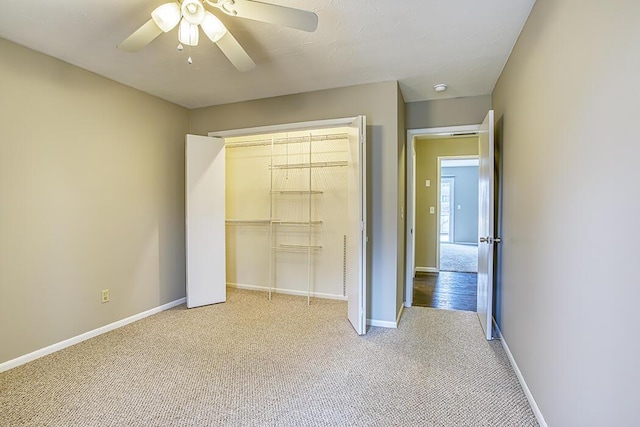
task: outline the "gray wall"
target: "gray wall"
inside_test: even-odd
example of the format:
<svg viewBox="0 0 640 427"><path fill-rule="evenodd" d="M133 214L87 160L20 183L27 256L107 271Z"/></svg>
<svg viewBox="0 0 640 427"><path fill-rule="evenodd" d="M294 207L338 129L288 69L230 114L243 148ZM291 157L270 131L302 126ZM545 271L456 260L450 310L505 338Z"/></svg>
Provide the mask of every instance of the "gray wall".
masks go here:
<svg viewBox="0 0 640 427"><path fill-rule="evenodd" d="M474 166L467 166L465 167L450 167L441 169L442 176L455 177L454 196L454 203L453 210L455 218L454 225L454 235L455 243L466 243L477 244L478 238L478 167Z"/></svg>
<svg viewBox="0 0 640 427"><path fill-rule="evenodd" d="M4 362L185 296L184 227L184 135L188 128L187 110L0 38L0 176L0 363ZM110 288L112 302L101 304L101 289Z"/></svg>
<svg viewBox="0 0 640 427"><path fill-rule="evenodd" d="M370 286L369 317L375 320L389 322L396 321L397 309L398 287L403 285L400 281L402 264L398 264L399 252L400 207L404 201L398 181L400 160L399 147L399 102L398 87L396 81L313 92L190 110L190 133L205 135L209 132L278 124L366 115L367 119L368 216L368 225L370 266L369 277Z"/></svg>
<svg viewBox="0 0 640 427"><path fill-rule="evenodd" d="M640 271L638 264L640 197L634 183L640 182L638 131L640 77L640 1L620 1L538 0L492 95L497 118L502 120L503 190L503 260L500 326L506 341L542 413L550 426L638 426L638 386L640 380L638 327L640 323Z"/></svg>
<svg viewBox="0 0 640 427"><path fill-rule="evenodd" d="M407 129L417 129L474 124L481 124L491 106L491 99L490 95L484 95L482 96L444 99L407 103L405 123Z"/></svg>

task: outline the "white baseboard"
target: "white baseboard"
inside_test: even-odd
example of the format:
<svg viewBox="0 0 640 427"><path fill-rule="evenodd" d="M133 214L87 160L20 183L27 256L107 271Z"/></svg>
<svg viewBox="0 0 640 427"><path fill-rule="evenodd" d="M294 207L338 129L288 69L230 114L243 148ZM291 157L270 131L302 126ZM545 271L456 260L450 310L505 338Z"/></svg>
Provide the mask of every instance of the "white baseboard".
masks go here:
<svg viewBox="0 0 640 427"><path fill-rule="evenodd" d="M121 327L160 312L182 304L186 302L186 298L182 298L129 317L87 332L60 342L35 351L19 357L0 364L0 373L27 363L55 352L89 339Z"/></svg>
<svg viewBox="0 0 640 427"><path fill-rule="evenodd" d="M440 271L437 268L433 267L417 267L415 268L416 272L437 273Z"/></svg>
<svg viewBox="0 0 640 427"><path fill-rule="evenodd" d="M385 321L373 319L367 319L367 325L377 327L396 329L398 326L403 313L404 308L405 304L401 304L400 308L399 308L397 316L396 321Z"/></svg>
<svg viewBox="0 0 640 427"><path fill-rule="evenodd" d="M393 329L397 328L397 322L393 321L384 321L373 319L367 319L367 325L376 327L391 328Z"/></svg>
<svg viewBox="0 0 640 427"><path fill-rule="evenodd" d="M399 308L396 320L396 328L398 324L399 325L401 317L402 317L403 312L404 308L404 304L401 304L400 309Z"/></svg>
<svg viewBox="0 0 640 427"><path fill-rule="evenodd" d="M249 290L268 292L269 288L264 286L239 284L227 282L227 287L231 288ZM310 296L315 298L330 299L338 300L347 301L347 297L342 295L322 293L312 292L311 291ZM278 294L283 294L301 296L308 296L306 291L293 290L277 288L273 288L271 292Z"/></svg>
<svg viewBox="0 0 640 427"><path fill-rule="evenodd" d="M498 326L494 321L494 325L496 332L497 332L503 347L520 383L527 398L540 427L547 427L547 424L531 392L528 387L522 374L518 367L516 362Z"/></svg>

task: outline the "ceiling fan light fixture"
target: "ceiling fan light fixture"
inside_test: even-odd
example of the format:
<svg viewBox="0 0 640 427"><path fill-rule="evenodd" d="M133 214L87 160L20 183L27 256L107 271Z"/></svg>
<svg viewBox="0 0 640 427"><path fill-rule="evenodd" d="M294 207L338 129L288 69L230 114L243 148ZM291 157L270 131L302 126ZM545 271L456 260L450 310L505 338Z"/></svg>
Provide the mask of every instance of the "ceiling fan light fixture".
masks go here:
<svg viewBox="0 0 640 427"><path fill-rule="evenodd" d="M168 2L155 8L152 13L152 17L120 43L117 48L127 52L136 52L148 45L164 32L168 32L178 26L178 51L184 50L184 46L197 46L199 42L199 27L203 26L203 31L208 38L215 43L222 52L238 71L247 71L253 69L256 65L243 47L233 35L216 16L210 13L205 6L217 9L230 15L271 24L312 32L316 30L318 22L318 16L313 12L269 3L256 0L163 0ZM193 63L189 55L188 63Z"/></svg>
<svg viewBox="0 0 640 427"><path fill-rule="evenodd" d="M198 25L194 25L189 23L184 17L180 23L178 39L181 44L192 46L198 46L199 36Z"/></svg>
<svg viewBox="0 0 640 427"><path fill-rule="evenodd" d="M201 1L197 0L183 0L181 8L182 15L190 24L197 25L201 24L203 22L205 15L205 10L203 5Z"/></svg>
<svg viewBox="0 0 640 427"><path fill-rule="evenodd" d="M223 37L227 33L227 29L219 19L210 12L206 12L203 20L201 24L202 30L211 41L215 43Z"/></svg>
<svg viewBox="0 0 640 427"><path fill-rule="evenodd" d="M168 32L172 30L179 23L181 16L180 5L175 2L171 3L166 3L161 5L152 11L151 15L153 20L158 27L164 32Z"/></svg>

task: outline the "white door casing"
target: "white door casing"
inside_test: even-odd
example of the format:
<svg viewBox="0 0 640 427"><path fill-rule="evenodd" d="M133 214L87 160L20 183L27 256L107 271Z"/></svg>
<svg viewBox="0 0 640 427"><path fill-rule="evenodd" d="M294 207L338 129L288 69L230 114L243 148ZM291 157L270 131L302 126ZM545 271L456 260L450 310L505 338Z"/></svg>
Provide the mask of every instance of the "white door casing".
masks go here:
<svg viewBox="0 0 640 427"><path fill-rule="evenodd" d="M494 111L490 110L482 123L479 134L479 204L478 233L479 237L478 248L477 302L477 313L487 340L491 340L493 336L493 288L494 244L500 241L494 238L494 218L495 214L494 193L495 180L494 171Z"/></svg>
<svg viewBox="0 0 640 427"><path fill-rule="evenodd" d="M416 154L415 145L412 137L407 150L411 158L407 160L407 204L406 219L407 223L406 238L406 258L405 291L405 307L411 307L413 303L413 283L415 276L415 217L416 195L415 181L416 161Z"/></svg>
<svg viewBox="0 0 640 427"><path fill-rule="evenodd" d="M410 308L412 304L413 288L413 280L415 273L415 226L417 195L417 185L423 185L416 182L416 161L418 160L415 154L416 137L424 135L429 135L433 136L442 135L449 135L461 133L478 132L480 125L462 125L434 128L412 129L407 130L407 141L408 147L407 152L412 153L414 157L413 163L407 163L407 197L412 197L413 204L407 203L407 226L405 231L406 235L406 245L407 259L412 261L406 263L405 286L405 306ZM436 254L436 260L439 261L439 254Z"/></svg>
<svg viewBox="0 0 640 427"><path fill-rule="evenodd" d="M186 135L185 144L185 183L186 269L186 291L187 307L191 308L226 301L225 223L225 146L224 139L191 135Z"/></svg>
<svg viewBox="0 0 640 427"><path fill-rule="evenodd" d="M346 126L350 127L349 148L350 158L348 176L349 207L348 205L350 230L347 239L349 266L355 266L347 269L346 294L348 299L347 310L347 316L357 333L361 335L366 333L367 306L367 235L366 208L367 204L366 191L366 116L361 116L347 118L312 121L277 125L272 125L216 132L209 132L209 137L233 137L266 133L273 133L307 129L314 129ZM357 259L357 268L350 260Z"/></svg>

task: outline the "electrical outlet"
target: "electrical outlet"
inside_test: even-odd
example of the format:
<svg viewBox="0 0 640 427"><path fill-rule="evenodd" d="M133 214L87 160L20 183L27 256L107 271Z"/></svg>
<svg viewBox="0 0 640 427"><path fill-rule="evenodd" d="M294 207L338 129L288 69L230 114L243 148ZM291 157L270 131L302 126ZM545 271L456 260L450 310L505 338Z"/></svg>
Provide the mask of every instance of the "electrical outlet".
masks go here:
<svg viewBox="0 0 640 427"><path fill-rule="evenodd" d="M103 289L101 292L101 301L102 303L106 303L110 301L110 293L109 289Z"/></svg>

